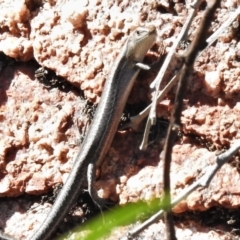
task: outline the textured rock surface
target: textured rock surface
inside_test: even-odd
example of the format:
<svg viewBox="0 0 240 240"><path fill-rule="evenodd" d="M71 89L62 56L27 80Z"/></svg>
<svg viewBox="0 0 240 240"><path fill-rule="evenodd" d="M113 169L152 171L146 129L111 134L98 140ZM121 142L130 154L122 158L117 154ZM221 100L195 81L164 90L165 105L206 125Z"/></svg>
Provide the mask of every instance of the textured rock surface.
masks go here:
<svg viewBox="0 0 240 240"><path fill-rule="evenodd" d="M55 0L15 1L5 0L0 2L0 51L19 62L12 61L0 55L0 80L1 84L0 93L0 196L18 196L24 193L35 195L45 193L66 180L78 148L76 141L79 137L77 125L83 130L89 119L82 115L86 102L80 98L81 90L86 98L95 103L99 101L102 89L112 62L116 57L130 32L140 25L153 25L157 27L159 39L153 49L155 52L147 60L152 61L163 51L160 38L162 38L167 52L179 33L187 15L187 8L181 3L171 4L167 1L126 1L107 1L89 0L73 1ZM202 175L206 166L213 164L215 154L227 149L233 141L240 138L240 102L240 57L239 28L230 27L219 39L215 46L210 48L196 61L194 73L189 81L189 86L182 115L182 135L174 146L172 172L172 184L174 196ZM111 148L101 169L101 175L96 184L101 196L116 201L120 200L120 204L159 197L162 193L162 163L158 157L165 140L150 146L146 152L140 152L138 148L141 141L142 133L125 132L117 133ZM227 208L239 208L240 202L239 177L239 155L225 165L213 180L208 189L200 189L191 194L188 198L173 210L178 213L190 210L206 210L214 206L221 206ZM27 212L28 204L23 209L18 201L11 208L3 199L0 208L4 212L0 227L18 239L24 239L36 229L47 214L47 210L36 209ZM148 96L152 96L148 86L156 75L158 68L148 73L142 73L132 92L129 103L149 102ZM52 70L69 82L60 82L61 87L49 88L33 76L37 68L33 58L42 66ZM216 30L239 4L235 1L223 1L210 31ZM174 94L174 90L159 104L158 115L169 119ZM182 232L178 239L195 239L196 235L190 228L181 226L189 229ZM212 228L213 236L209 232L199 238L205 239L227 239ZM190 40L193 37L202 15L201 10L192 25Z"/></svg>

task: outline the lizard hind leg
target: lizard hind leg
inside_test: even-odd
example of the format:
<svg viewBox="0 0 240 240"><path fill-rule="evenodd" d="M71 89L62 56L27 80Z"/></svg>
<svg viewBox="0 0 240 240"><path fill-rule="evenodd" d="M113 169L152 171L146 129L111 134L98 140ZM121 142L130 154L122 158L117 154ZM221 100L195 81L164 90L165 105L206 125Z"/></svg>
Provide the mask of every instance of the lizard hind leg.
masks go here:
<svg viewBox="0 0 240 240"><path fill-rule="evenodd" d="M91 197L94 203L97 205L101 212L102 212L103 209L108 208L113 205L113 202L110 201L99 197L95 188L94 187L94 183L96 179L95 174L96 171L94 170L96 169L93 163L89 163L91 164L88 164L87 172L88 190Z"/></svg>

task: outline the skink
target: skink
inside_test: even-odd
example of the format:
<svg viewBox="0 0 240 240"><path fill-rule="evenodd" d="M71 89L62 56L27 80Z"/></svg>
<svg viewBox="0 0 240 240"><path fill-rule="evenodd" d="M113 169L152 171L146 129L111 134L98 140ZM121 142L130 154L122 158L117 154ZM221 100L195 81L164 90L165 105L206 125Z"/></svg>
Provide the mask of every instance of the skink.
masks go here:
<svg viewBox="0 0 240 240"><path fill-rule="evenodd" d="M154 26L150 26L146 28L137 28L128 38L122 50L111 68L110 73L106 81L99 105L95 114L93 121L77 155L70 174L67 180L57 198L50 212L38 230L33 235L30 239L33 240L46 240L50 238L59 224L70 209L77 197L83 181L86 177L86 172L88 169L88 186L90 194L97 203L96 193L92 186L95 179L95 166L100 165L111 144L118 127L121 116L135 79L141 68L146 69L147 67L142 62L144 57L155 41L156 35L156 30Z"/></svg>

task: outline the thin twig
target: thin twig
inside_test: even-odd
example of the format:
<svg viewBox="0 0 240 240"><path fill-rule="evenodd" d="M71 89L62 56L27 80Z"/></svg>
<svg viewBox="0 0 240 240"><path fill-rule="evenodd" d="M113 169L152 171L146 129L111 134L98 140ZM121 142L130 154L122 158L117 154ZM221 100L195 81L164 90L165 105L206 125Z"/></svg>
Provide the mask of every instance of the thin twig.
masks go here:
<svg viewBox="0 0 240 240"><path fill-rule="evenodd" d="M208 45L207 46L205 50L204 48L204 51L217 40L217 39L231 24L237 17L240 13L240 5L234 12L229 15L228 19L224 22L223 23L220 28L217 29L207 40ZM203 54L201 53L203 52L199 53L199 55Z"/></svg>
<svg viewBox="0 0 240 240"><path fill-rule="evenodd" d="M149 119L147 122L144 135L147 136L149 135L150 125L155 125L156 121L156 113L157 99L158 91L159 89L163 78L171 60L175 52L177 47L182 39L186 36L189 29L192 21L197 12L197 10L202 0L195 0L195 1L191 6L191 10L187 19L178 37L174 43L163 64L156 78L152 84L151 85L151 86L155 86L155 94L153 98L153 102L150 110Z"/></svg>
<svg viewBox="0 0 240 240"><path fill-rule="evenodd" d="M216 162L213 166L209 166L206 170L205 174L203 176L190 186L181 192L181 194L177 196L177 198L173 200L171 204L171 208L172 208L185 199L194 191L198 188L201 187L207 187L210 185L211 181L216 174L225 163L227 162L239 151L240 147L240 141L239 141L235 143L234 143L231 148L222 154L216 157ZM162 210L161 210L155 214L150 218L138 226L128 232L129 237L134 237L138 235L139 233L158 220L163 216L164 211Z"/></svg>
<svg viewBox="0 0 240 240"><path fill-rule="evenodd" d="M138 127L142 120L147 117L148 114L152 105L151 103L150 105L141 112L140 111L139 115L130 118L130 122L128 126L126 127L130 127L134 130L138 130ZM157 97L157 101L159 102L163 100L166 95L172 88L178 80L180 76L179 72L178 74L174 76L171 80L165 87L162 91L160 91ZM150 131L145 131L144 133L143 140L140 146L140 150L144 150L147 148L148 142L148 136L144 135L146 134ZM150 128L150 125L146 124L147 128L149 126Z"/></svg>
<svg viewBox="0 0 240 240"><path fill-rule="evenodd" d="M183 100L188 84L188 79L193 69L193 65L199 51L206 47L206 41L209 27L211 26L211 22L213 18L215 10L220 3L220 0L209 0L208 4L198 30L189 48L183 57L184 59L184 63L178 85L178 87L175 99L174 107L167 136L163 154L163 183L164 187L163 202L167 205L165 217L166 225L167 230L172 231L167 233L168 239L171 240L176 240L175 231L173 225L171 207L171 200L170 191L171 193L170 184L170 168L172 157L172 150L177 134L179 128L181 123L181 115L183 104Z"/></svg>
<svg viewBox="0 0 240 240"><path fill-rule="evenodd" d="M240 5L234 12L230 14L229 18L220 26L218 30L211 35L206 41L207 42L207 46L203 51L199 52L197 58L210 46L211 46L224 31L227 27L229 27L236 18L240 13ZM147 117L150 111L152 104L151 104L147 107L141 112L136 116L130 118L130 122L123 126L121 129L126 129L124 128L130 127L135 130L138 130L138 127L141 122ZM157 100L158 103L163 100L163 99L166 95L171 89L178 80L180 75L180 70L170 81L164 89L158 93ZM150 130L146 129L144 135L140 148L141 150L145 150L147 148L148 142L148 137L149 131ZM146 128L147 128L150 122L148 121ZM153 83L155 84L156 78Z"/></svg>
<svg viewBox="0 0 240 240"><path fill-rule="evenodd" d="M165 206L168 200L169 204L169 207L164 209L170 212L170 210L175 204L179 202L187 196L198 187L203 186L205 187L208 186L218 170L240 149L240 142L235 144L226 152L216 158L216 163L213 167L209 167L206 172L206 174L202 177L195 183L188 188L175 200L171 203L170 190L170 178L169 174L170 170L171 156L172 149L176 135L177 130L180 125L180 120L184 94L186 90L187 84L187 78L192 71L194 62L198 54L198 51L206 47L208 42L201 40L206 38L208 27L209 27L215 10L219 4L221 0L213 0L208 2L208 5L203 18L199 29L197 34L187 52L184 57L185 61L184 67L181 72L181 77L178 86L178 88L175 100L175 107L173 111L168 132L166 143L164 149L164 154L163 158L164 162L164 191L163 200ZM164 211L162 210L156 214L146 221L140 226L131 231L129 231L128 236L133 237L137 235L141 231L147 227L155 221L162 215ZM171 218L167 217L168 222L170 218L170 221L168 229L173 230L168 237L171 239L175 239L175 235L173 225L171 222Z"/></svg>

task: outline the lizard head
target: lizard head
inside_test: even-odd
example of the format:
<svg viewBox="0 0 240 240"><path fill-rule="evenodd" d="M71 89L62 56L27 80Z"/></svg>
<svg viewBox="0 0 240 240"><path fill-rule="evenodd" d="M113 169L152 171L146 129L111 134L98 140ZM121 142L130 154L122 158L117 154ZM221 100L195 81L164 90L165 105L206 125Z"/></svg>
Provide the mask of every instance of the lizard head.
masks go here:
<svg viewBox="0 0 240 240"><path fill-rule="evenodd" d="M134 31L131 33L127 41L126 46L126 57L132 61L137 62L142 62L142 61L145 56L147 52L151 47L155 41L157 36L155 27L151 25L152 26L144 27L139 27Z"/></svg>

